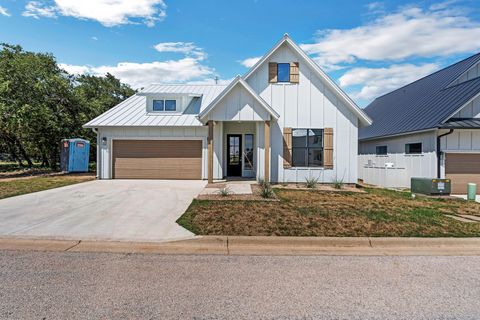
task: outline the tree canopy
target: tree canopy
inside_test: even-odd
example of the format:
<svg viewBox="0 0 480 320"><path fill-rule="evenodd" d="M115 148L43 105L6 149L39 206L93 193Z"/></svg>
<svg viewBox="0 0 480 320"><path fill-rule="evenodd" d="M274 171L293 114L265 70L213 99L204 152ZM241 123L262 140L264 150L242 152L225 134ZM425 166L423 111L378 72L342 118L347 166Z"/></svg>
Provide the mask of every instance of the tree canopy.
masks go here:
<svg viewBox="0 0 480 320"><path fill-rule="evenodd" d="M133 89L110 74L104 76L82 75L77 76L71 75L59 67L54 56L46 53L37 53L25 51L21 47L7 44L1 44L0 49L0 153L21 165L26 164L31 167L34 160L39 161L55 169L59 159L59 144L62 138L86 138L92 142L92 157L95 157L95 134L89 130L82 128L83 124L104 112L135 93Z"/></svg>

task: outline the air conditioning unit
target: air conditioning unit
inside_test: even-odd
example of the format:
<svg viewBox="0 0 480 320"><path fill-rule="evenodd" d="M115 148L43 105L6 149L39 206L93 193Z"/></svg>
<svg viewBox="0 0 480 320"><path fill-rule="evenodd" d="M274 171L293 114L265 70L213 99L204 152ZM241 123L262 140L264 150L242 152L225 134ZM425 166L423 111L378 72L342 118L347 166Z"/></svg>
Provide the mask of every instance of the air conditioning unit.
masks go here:
<svg viewBox="0 0 480 320"><path fill-rule="evenodd" d="M451 191L451 183L450 179L420 178L411 178L411 192L415 194L415 193L427 195L450 195Z"/></svg>

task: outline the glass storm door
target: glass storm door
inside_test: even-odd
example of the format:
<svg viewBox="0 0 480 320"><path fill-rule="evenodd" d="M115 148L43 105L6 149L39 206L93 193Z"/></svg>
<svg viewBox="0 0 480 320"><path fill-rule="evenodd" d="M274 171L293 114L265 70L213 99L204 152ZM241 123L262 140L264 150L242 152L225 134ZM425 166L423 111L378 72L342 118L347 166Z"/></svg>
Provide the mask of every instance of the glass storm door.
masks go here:
<svg viewBox="0 0 480 320"><path fill-rule="evenodd" d="M242 150L242 135L227 135L227 176L242 176L242 164L241 160Z"/></svg>

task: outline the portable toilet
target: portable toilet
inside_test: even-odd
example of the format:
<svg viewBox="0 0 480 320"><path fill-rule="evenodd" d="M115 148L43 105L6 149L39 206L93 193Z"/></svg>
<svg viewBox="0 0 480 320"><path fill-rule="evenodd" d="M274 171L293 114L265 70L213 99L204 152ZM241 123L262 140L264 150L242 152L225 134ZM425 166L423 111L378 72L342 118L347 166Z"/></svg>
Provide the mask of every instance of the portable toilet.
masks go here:
<svg viewBox="0 0 480 320"><path fill-rule="evenodd" d="M62 171L67 172L88 172L90 143L89 141L82 139L77 138L75 139L63 139L61 142L61 147L60 166Z"/></svg>

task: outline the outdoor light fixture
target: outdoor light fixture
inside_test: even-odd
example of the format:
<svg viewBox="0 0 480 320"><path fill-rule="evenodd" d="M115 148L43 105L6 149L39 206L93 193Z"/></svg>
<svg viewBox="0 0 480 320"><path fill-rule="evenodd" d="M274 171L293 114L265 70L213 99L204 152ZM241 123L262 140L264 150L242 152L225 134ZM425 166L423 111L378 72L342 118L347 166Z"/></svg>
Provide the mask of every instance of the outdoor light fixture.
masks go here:
<svg viewBox="0 0 480 320"><path fill-rule="evenodd" d="M103 145L107 145L107 137L102 137L102 143Z"/></svg>

